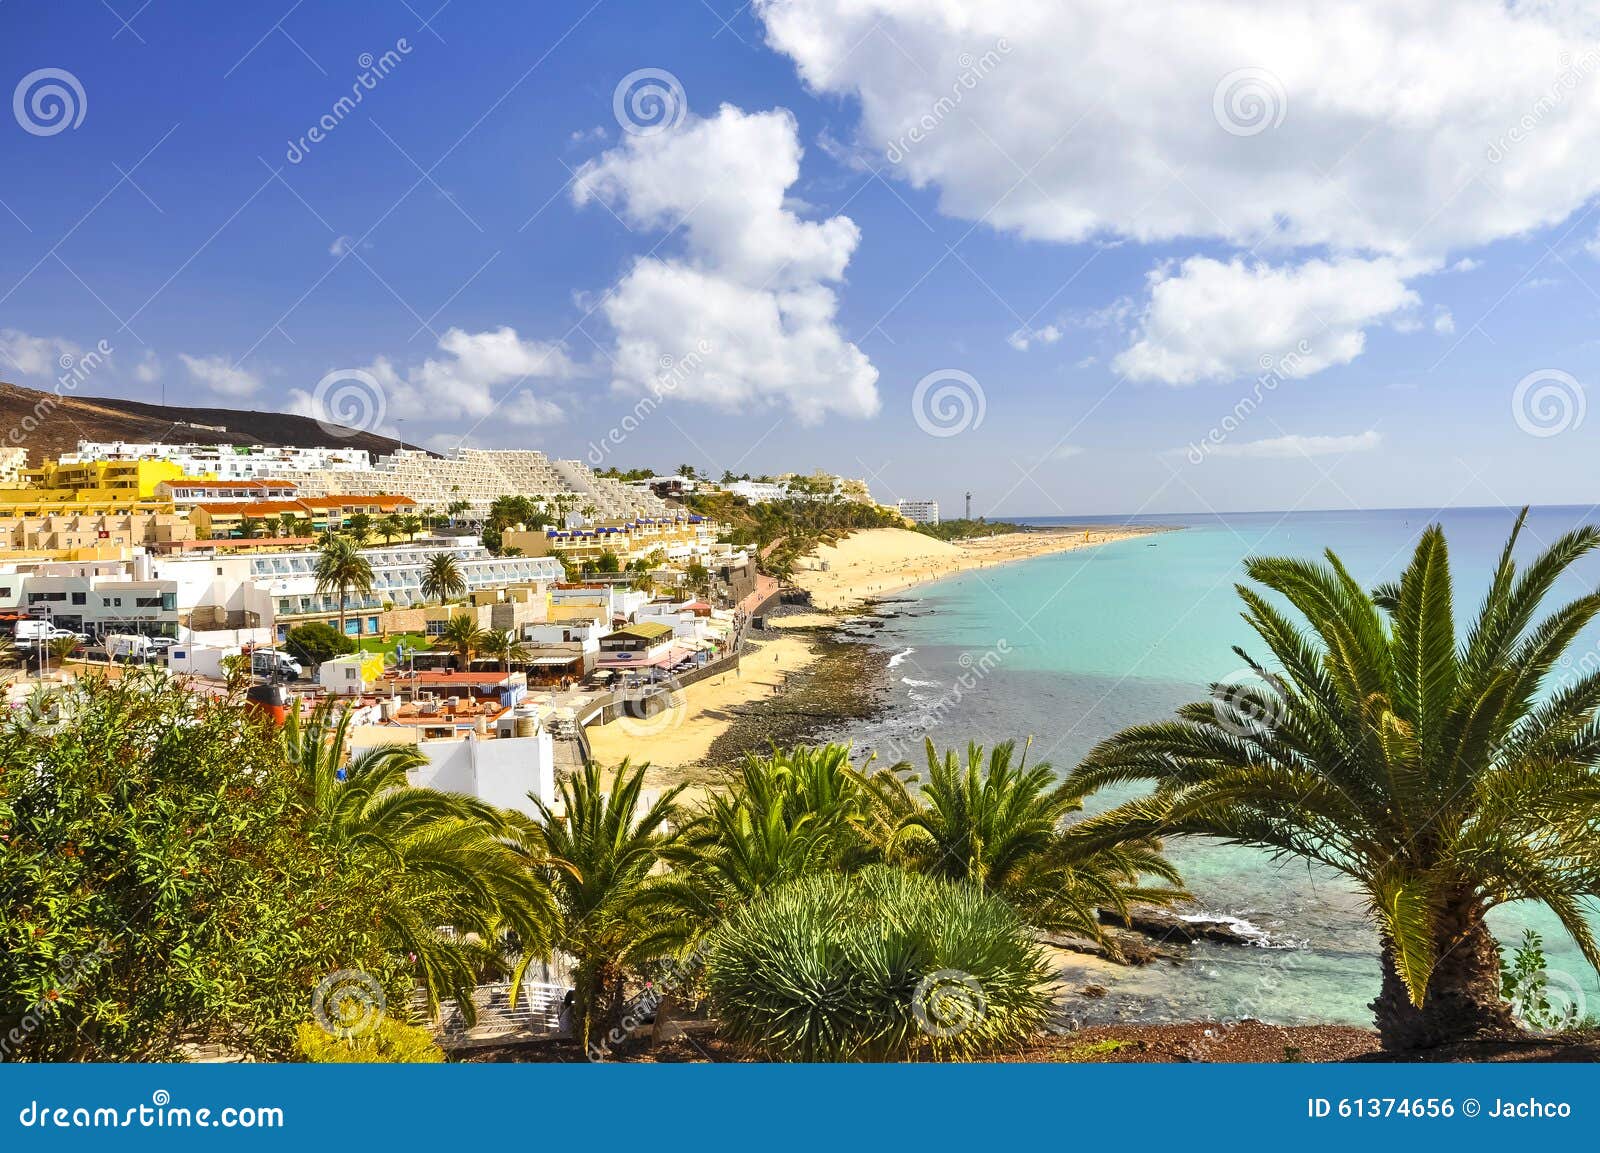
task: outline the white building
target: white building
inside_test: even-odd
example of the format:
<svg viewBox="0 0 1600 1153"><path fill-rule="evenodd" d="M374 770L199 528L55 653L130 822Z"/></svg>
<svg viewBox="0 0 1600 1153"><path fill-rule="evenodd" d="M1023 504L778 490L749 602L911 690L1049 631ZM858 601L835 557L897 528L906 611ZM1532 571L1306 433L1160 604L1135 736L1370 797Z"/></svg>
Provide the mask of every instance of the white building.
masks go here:
<svg viewBox="0 0 1600 1153"><path fill-rule="evenodd" d="M180 464L187 476L197 477L209 475L221 480L254 480L277 477L287 472L308 471L365 472L372 468L371 454L362 449L251 445L139 442L105 442L79 441L77 451L60 456L62 464L109 461L162 460Z"/></svg>
<svg viewBox="0 0 1600 1153"><path fill-rule="evenodd" d="M929 525L939 525L939 508L936 500L901 500L897 502L897 510L902 517L914 524Z"/></svg>

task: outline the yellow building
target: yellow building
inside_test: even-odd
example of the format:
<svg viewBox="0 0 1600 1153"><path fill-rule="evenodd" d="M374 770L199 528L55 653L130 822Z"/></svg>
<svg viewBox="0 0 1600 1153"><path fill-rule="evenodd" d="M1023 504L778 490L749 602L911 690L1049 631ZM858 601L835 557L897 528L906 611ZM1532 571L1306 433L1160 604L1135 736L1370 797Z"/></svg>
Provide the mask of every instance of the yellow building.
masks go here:
<svg viewBox="0 0 1600 1153"><path fill-rule="evenodd" d="M44 498L59 493L95 493L110 497L149 499L157 496L157 486L164 481L178 480L185 475L182 466L174 462L159 460L101 461L65 464L48 459L40 468L23 470L22 476L31 490Z"/></svg>

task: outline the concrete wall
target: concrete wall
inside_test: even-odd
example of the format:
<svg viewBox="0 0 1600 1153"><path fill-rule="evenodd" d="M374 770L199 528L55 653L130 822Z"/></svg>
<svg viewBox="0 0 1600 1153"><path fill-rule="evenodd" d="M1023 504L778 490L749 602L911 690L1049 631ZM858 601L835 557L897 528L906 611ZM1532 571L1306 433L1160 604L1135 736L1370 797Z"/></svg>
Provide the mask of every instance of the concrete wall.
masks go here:
<svg viewBox="0 0 1600 1153"><path fill-rule="evenodd" d="M548 731L542 729L536 736L486 739L471 738L420 742L417 747L429 759L429 765L410 774L410 784L470 795L502 808L516 809L536 818L538 812L526 795L531 792L548 804L555 796L553 739Z"/></svg>

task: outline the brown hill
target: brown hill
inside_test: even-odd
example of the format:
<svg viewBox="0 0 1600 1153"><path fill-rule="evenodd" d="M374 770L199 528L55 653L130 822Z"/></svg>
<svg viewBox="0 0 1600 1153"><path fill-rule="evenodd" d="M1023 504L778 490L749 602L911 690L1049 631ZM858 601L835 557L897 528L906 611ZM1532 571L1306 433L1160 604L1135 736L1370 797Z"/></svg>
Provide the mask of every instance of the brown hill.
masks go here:
<svg viewBox="0 0 1600 1153"><path fill-rule="evenodd" d="M75 450L78 440L351 447L381 453L410 445L370 433L352 431L348 436L334 436L311 418L275 412L162 405L112 398L82 397L45 392L0 382L0 447L27 447L30 465L37 466L44 458Z"/></svg>

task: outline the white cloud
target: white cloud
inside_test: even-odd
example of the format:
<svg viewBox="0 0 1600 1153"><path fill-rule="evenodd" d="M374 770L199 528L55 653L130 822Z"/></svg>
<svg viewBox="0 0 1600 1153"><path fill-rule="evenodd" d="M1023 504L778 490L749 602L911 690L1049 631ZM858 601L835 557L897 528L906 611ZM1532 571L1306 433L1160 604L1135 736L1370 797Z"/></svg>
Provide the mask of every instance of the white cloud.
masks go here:
<svg viewBox="0 0 1600 1153"><path fill-rule="evenodd" d="M45 378L54 379L64 370L63 357L75 360L82 355L82 350L76 344L59 338L35 337L17 329L0 329L0 374L28 378Z"/></svg>
<svg viewBox="0 0 1600 1153"><path fill-rule="evenodd" d="M1034 343L1045 345L1053 344L1060 340L1063 332L1054 324L1037 329L1029 328L1021 328L1008 335L1007 341L1010 346L1018 351L1026 351Z"/></svg>
<svg viewBox="0 0 1600 1153"><path fill-rule="evenodd" d="M795 121L785 110L750 114L726 105L712 119L691 119L672 132L633 137L581 167L572 189L577 204L600 200L636 229L683 231L683 256L638 258L601 307L616 335L614 385L629 392L646 391L670 381L673 395L737 410L756 402L784 403L805 423L831 413L867 417L878 410L877 369L837 328L834 283L839 282L861 236L854 222L841 215L814 222L800 218L786 194L799 177L800 150Z"/></svg>
<svg viewBox="0 0 1600 1153"><path fill-rule="evenodd" d="M179 357L186 367L192 379L219 395L232 398L248 397L259 389L261 381L258 375L234 364L226 357L214 355L198 357L180 353Z"/></svg>
<svg viewBox="0 0 1600 1153"><path fill-rule="evenodd" d="M1223 443L1207 447L1207 454L1222 457L1278 459L1296 459L1309 456L1339 455L1375 450L1380 446L1382 437L1374 429L1359 434L1334 436L1296 434L1236 444Z"/></svg>
<svg viewBox="0 0 1600 1153"><path fill-rule="evenodd" d="M936 186L943 212L1033 238L1071 242L1114 236L1146 241L1212 236L1236 245L1317 246L1432 258L1561 221L1600 190L1600 59L1595 44L1549 7L1489 0L1351 0L1331 28L1320 0L1290 0L1267 6L1245 0L1209 0L1162 7L1160 18L1124 0L985 0L754 0L771 46L791 57L812 89L856 97L860 108L859 142L883 156L904 153L895 170L916 186ZM1245 90L1221 84L1247 69ZM1245 101L1251 80L1265 107Z"/></svg>
<svg viewBox="0 0 1600 1153"><path fill-rule="evenodd" d="M338 235L330 245L328 254L338 257L342 257L352 250L355 242L351 237L344 235Z"/></svg>
<svg viewBox="0 0 1600 1153"><path fill-rule="evenodd" d="M1470 257L1463 257L1450 266L1450 271L1458 273L1465 273L1473 271L1482 266L1482 262Z"/></svg>
<svg viewBox="0 0 1600 1153"><path fill-rule="evenodd" d="M455 327L446 331L437 344L446 357L431 358L401 371L387 358L381 356L361 370L371 374L383 392L385 410L389 418L435 422L495 416L516 424L550 424L561 418L558 407L523 388L502 403L498 388L531 379L565 379L578 371L560 344L522 339L512 327L504 327L472 333ZM291 389L285 410L303 415L321 415L309 390Z"/></svg>
<svg viewBox="0 0 1600 1153"><path fill-rule="evenodd" d="M154 350L146 349L139 362L134 369L134 377L141 383L152 383L160 379L163 371L163 367Z"/></svg>
<svg viewBox="0 0 1600 1153"><path fill-rule="evenodd" d="M1444 335L1454 334L1455 330L1455 324L1452 312L1447 308L1440 306L1435 309L1433 324L1434 333Z"/></svg>
<svg viewBox="0 0 1600 1153"><path fill-rule="evenodd" d="M1303 378L1333 365L1348 363L1363 351L1367 325L1400 318L1420 303L1417 295L1403 284L1407 266L1390 258L1315 260L1291 268L1193 257L1174 268L1164 267L1151 274L1150 301L1138 325L1138 340L1113 360L1113 369L1133 379L1178 384L1230 379L1274 368L1289 378Z"/></svg>
<svg viewBox="0 0 1600 1153"><path fill-rule="evenodd" d="M1063 444L1054 449L1050 454L1051 459L1062 461L1079 456L1085 451L1081 446L1069 444Z"/></svg>

